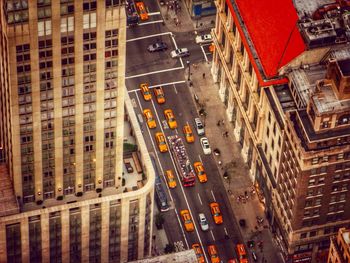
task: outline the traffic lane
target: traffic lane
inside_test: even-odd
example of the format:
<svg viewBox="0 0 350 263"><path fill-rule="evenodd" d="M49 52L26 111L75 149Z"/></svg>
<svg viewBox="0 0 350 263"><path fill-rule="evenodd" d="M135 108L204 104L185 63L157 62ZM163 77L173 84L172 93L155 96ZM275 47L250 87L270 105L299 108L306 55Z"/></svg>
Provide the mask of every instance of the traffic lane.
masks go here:
<svg viewBox="0 0 350 263"><path fill-rule="evenodd" d="M156 34L167 32L169 32L168 28L160 21L164 19L160 16L155 16L155 21L147 22L144 23L136 26L128 27L127 32L126 39L128 40L130 39L135 38Z"/></svg>
<svg viewBox="0 0 350 263"><path fill-rule="evenodd" d="M204 60L202 51L201 47L197 44L195 42L195 35L191 32L177 32L173 34L176 43L179 48L186 48L190 51L190 56L184 58L184 62L188 60L192 63L195 63L200 62Z"/></svg>
<svg viewBox="0 0 350 263"><path fill-rule="evenodd" d="M170 53L174 48L170 34L165 34L167 35L150 37L145 39L141 39L133 41L127 43L127 56L128 58L126 64L126 77L153 72L159 71L170 70L174 68L182 68L181 62L177 59L173 59L170 57ZM152 53L147 51L147 47L152 44L158 41L164 41L168 46L168 50L165 51L153 52Z"/></svg>

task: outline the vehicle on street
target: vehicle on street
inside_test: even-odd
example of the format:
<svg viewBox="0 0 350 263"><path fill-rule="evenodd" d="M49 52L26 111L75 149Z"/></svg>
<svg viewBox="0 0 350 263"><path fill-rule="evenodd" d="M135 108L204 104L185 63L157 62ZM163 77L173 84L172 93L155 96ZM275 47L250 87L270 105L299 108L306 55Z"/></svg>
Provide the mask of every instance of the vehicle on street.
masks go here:
<svg viewBox="0 0 350 263"><path fill-rule="evenodd" d="M246 250L243 244L237 244L236 247L236 251L238 258L240 262L241 263L248 262L247 259L247 255Z"/></svg>
<svg viewBox="0 0 350 263"><path fill-rule="evenodd" d="M173 170L167 170L166 172L166 176L169 188L173 188L172 189L176 187L177 185L174 175L172 171Z"/></svg>
<svg viewBox="0 0 350 263"><path fill-rule="evenodd" d="M155 135L156 140L159 150L159 151L163 153L168 151L168 148L166 143L164 134L161 132L157 132Z"/></svg>
<svg viewBox="0 0 350 263"><path fill-rule="evenodd" d="M139 15L142 21L143 20L148 20L149 16L144 3L141 1L137 1L136 3L136 7Z"/></svg>
<svg viewBox="0 0 350 263"><path fill-rule="evenodd" d="M193 164L194 168L194 169L198 178L200 182L200 183L204 183L207 182L207 176L202 163L200 162L196 162Z"/></svg>
<svg viewBox="0 0 350 263"><path fill-rule="evenodd" d="M197 262L200 263L204 263L205 261L202 248L201 247L199 243L195 243L192 245L192 249L193 249L195 253L197 258Z"/></svg>
<svg viewBox="0 0 350 263"><path fill-rule="evenodd" d="M165 97L163 89L161 86L157 86L159 87L155 87L154 90L154 94L156 98L158 104L164 104L165 102Z"/></svg>
<svg viewBox="0 0 350 263"><path fill-rule="evenodd" d="M147 49L150 52L154 52L167 50L168 47L166 43L164 42L156 42L156 43L149 45Z"/></svg>
<svg viewBox="0 0 350 263"><path fill-rule="evenodd" d="M174 115L172 110L170 109L166 109L165 111L164 109L164 114L170 128L172 129L176 129L177 127L177 123Z"/></svg>
<svg viewBox="0 0 350 263"><path fill-rule="evenodd" d="M194 121L196 129L198 135L201 136L205 134L204 126L201 120L199 119L201 118L195 118Z"/></svg>
<svg viewBox="0 0 350 263"><path fill-rule="evenodd" d="M181 210L180 213L182 219L184 224L185 229L187 232L191 232L194 231L194 225L192 219L190 215L189 210L185 209L186 210Z"/></svg>
<svg viewBox="0 0 350 263"><path fill-rule="evenodd" d="M202 137L200 140L201 145L203 150L203 153L206 155L210 155L211 153L211 149L208 139L206 137Z"/></svg>
<svg viewBox="0 0 350 263"><path fill-rule="evenodd" d="M156 165L154 157L151 154L151 161L154 168L155 174L155 200L159 210L162 212L165 212L169 210L170 208L169 204L168 203L167 197L164 190L157 165Z"/></svg>
<svg viewBox="0 0 350 263"><path fill-rule="evenodd" d="M149 87L150 86L146 83L142 83L141 85L140 83L140 90L142 94L145 101L150 101L152 97Z"/></svg>
<svg viewBox="0 0 350 263"><path fill-rule="evenodd" d="M173 156L176 167L177 170L182 182L183 186L186 187L194 186L195 184L195 174L188 156L186 149L182 140L178 135L171 135L173 136L168 136L168 142L172 156Z"/></svg>
<svg viewBox="0 0 350 263"><path fill-rule="evenodd" d="M215 224L217 224L218 225L223 223L223 219L219 206L220 205L216 202L212 202L211 204L210 202L210 207L211 213L213 217Z"/></svg>
<svg viewBox="0 0 350 263"><path fill-rule="evenodd" d="M186 48L178 48L178 49L171 51L170 55L173 59L174 58L186 57L190 55L189 50Z"/></svg>
<svg viewBox="0 0 350 263"><path fill-rule="evenodd" d="M208 248L208 253L211 260L211 263L219 263L220 261L219 254L218 256L218 251L215 245L209 245Z"/></svg>
<svg viewBox="0 0 350 263"><path fill-rule="evenodd" d="M189 124L186 124L183 128L183 132L185 136L186 141L189 143L193 143L194 141L194 136L191 128Z"/></svg>
<svg viewBox="0 0 350 263"><path fill-rule="evenodd" d="M150 129L156 128L156 122L150 109L144 109L143 113L145 117L147 124Z"/></svg>
<svg viewBox="0 0 350 263"><path fill-rule="evenodd" d="M131 27L132 26L136 26L139 22L139 15L138 15L134 1L127 1L125 5L126 14L127 20L127 25Z"/></svg>
<svg viewBox="0 0 350 263"><path fill-rule="evenodd" d="M211 34L206 34L204 35L200 35L196 36L195 41L198 44L202 44L211 43L213 40Z"/></svg>
<svg viewBox="0 0 350 263"><path fill-rule="evenodd" d="M202 230L203 231L208 231L209 229L209 225L204 213L199 213L198 217L199 219L199 223Z"/></svg>

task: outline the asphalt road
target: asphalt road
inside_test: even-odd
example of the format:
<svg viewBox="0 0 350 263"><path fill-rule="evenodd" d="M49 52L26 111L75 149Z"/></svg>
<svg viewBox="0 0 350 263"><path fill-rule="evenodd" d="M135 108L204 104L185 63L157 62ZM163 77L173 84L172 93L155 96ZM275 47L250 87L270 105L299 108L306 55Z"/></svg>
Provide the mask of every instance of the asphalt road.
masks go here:
<svg viewBox="0 0 350 263"><path fill-rule="evenodd" d="M200 243L206 254L206 261L211 262L207 253L207 246L214 243L218 248L220 258L225 262L235 256L234 245L241 241L234 217L229 204L227 196L214 159L212 155L204 155L199 142L199 137L195 132L193 120L198 114L186 81L188 77L188 69L186 65L187 59L192 64L205 60L211 54L204 54L204 49L194 42L195 35L191 32L175 33L169 32L161 22L162 18L156 1L145 1L151 15L148 21L127 30L127 44L126 85L141 126L148 149L156 157L156 161L163 178L164 187L167 191L171 206L170 211L164 213L165 221L165 229L171 242L189 249L193 243ZM183 138L191 163L202 161L208 177L208 182L200 184L197 178L195 186L183 188L178 174L176 178L177 184L176 189L169 189L166 184L164 174L165 170L171 169L177 174L173 159L170 152L160 153L156 144L154 134L160 130L167 136L177 134ZM152 87L161 85L165 93L166 103L162 105L157 104L152 91L153 97L151 101L145 101L139 90L140 83L147 83ZM191 233L186 233L179 215L182 209L189 209L195 226L195 231ZM214 201L218 202L224 219L223 225L215 225L210 212L209 203ZM175 115L178 126L175 130L169 129L165 119L163 111L168 108L172 109ZM191 54L188 58L181 59L172 59L169 52L177 47L187 47ZM168 51L150 53L146 50L148 45L153 43L159 40L168 43ZM182 128L186 123L190 124L195 135L195 143L189 144L185 142ZM151 110L158 126L154 129L148 128L142 113L146 108ZM209 231L203 233L198 223L198 213L205 213L210 226ZM225 234L229 235L229 239L225 239Z"/></svg>

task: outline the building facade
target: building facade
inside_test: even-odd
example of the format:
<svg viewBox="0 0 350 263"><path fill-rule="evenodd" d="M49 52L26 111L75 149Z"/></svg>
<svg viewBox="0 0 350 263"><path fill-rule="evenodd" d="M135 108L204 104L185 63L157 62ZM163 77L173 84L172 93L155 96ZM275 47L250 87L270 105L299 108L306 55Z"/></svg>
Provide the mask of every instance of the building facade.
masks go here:
<svg viewBox="0 0 350 263"><path fill-rule="evenodd" d="M7 117L0 120L2 156L7 167L7 173L13 186L8 192L9 199L14 198L16 207L2 211L0 219L0 262L126 262L150 255L152 226L154 171L125 88L125 65L126 21L124 5L121 1L87 0L1 0L1 70L1 115ZM123 163L123 144L128 134L123 134L127 124L135 138L136 151L144 176L133 185L129 184Z"/></svg>
<svg viewBox="0 0 350 263"><path fill-rule="evenodd" d="M326 1L312 1L307 4L302 1L264 1L260 3L254 2L254 9L248 1L239 1L222 0L215 2L217 6L216 26L212 31L215 47L212 68L212 75L217 84L219 95L226 108L227 116L231 123L233 133L242 148L241 153L250 170L250 176L256 186L259 196L282 251L289 262L326 262L328 253L329 237L341 227L348 227L350 223L349 169L350 165L349 140L349 71L350 51L347 45L347 33L343 35L339 32L348 32L348 7L340 3L332 3L325 10ZM338 24L332 20L345 21Z"/></svg>
<svg viewBox="0 0 350 263"><path fill-rule="evenodd" d="M346 228L340 228L338 232L337 236L331 237L331 243L330 247L328 260L327 263L340 263L344 262L345 263L350 262L350 231L345 229Z"/></svg>

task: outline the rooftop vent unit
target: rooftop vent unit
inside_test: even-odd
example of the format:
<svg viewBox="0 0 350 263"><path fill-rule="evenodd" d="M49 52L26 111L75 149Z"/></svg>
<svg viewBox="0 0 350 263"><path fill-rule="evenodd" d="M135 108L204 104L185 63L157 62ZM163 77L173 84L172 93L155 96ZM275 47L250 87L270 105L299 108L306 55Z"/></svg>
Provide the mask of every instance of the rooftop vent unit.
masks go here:
<svg viewBox="0 0 350 263"><path fill-rule="evenodd" d="M308 46L311 48L328 45L335 43L336 37L337 39L337 34L332 23L329 19L323 19L321 20L305 22L304 22L300 24L300 30Z"/></svg>

